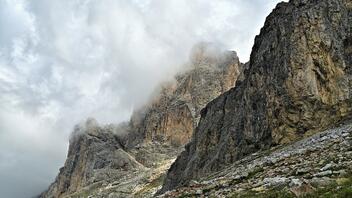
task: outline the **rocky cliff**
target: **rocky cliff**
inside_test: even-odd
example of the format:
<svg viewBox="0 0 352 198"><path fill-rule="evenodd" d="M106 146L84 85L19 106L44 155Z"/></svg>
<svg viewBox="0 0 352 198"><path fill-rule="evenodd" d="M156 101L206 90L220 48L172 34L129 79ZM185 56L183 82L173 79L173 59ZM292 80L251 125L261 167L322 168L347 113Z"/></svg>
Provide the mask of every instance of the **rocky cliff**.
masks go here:
<svg viewBox="0 0 352 198"><path fill-rule="evenodd" d="M256 151L291 142L332 126L350 116L352 109L352 6L351 0L292 0L287 3L280 3L267 18L264 26L261 30L260 35L256 37L248 68L244 73L244 80L234 88L212 101L202 110L200 121L192 137L191 141L169 170L161 193L179 186L189 184L190 180L199 178L222 169L228 165Z"/></svg>
<svg viewBox="0 0 352 198"><path fill-rule="evenodd" d="M103 181L107 183L112 182L132 171L136 171L143 170L144 166L135 160L131 155L124 151L123 146L117 136L113 132L113 127L100 127L94 119L89 119L82 125L77 125L70 139L70 145L66 161L64 167L60 169L60 172L56 180L50 187L47 192L42 194L43 197L60 197L77 191L84 187L100 182L99 185Z"/></svg>
<svg viewBox="0 0 352 198"><path fill-rule="evenodd" d="M190 58L190 65L186 66L186 70L176 76L174 81L162 84L160 94L144 107L135 112L131 120L130 125L131 131L127 134L126 143L127 147L134 147L137 143L155 141L162 142L166 142L176 146L183 145L188 142L192 134L193 130L198 123L200 116L200 110L209 102L217 96L233 87L242 69L242 65L239 60L235 52L228 51L222 52L217 47L207 43L200 43L193 48Z"/></svg>
<svg viewBox="0 0 352 198"><path fill-rule="evenodd" d="M160 187L164 174L178 154L182 151L183 145L188 142L195 127L198 123L200 116L200 110L209 102L221 94L233 87L241 71L242 66L235 52L221 51L211 44L202 43L196 46L191 55L191 60L185 71L179 73L173 81L167 82L162 85L158 94L152 98L150 102L142 108L134 112L130 122L118 125L100 126L91 118L84 124L76 127L70 140L69 151L64 167L60 169L60 172L55 181L40 197L85 197L89 195L96 197L150 197Z"/></svg>

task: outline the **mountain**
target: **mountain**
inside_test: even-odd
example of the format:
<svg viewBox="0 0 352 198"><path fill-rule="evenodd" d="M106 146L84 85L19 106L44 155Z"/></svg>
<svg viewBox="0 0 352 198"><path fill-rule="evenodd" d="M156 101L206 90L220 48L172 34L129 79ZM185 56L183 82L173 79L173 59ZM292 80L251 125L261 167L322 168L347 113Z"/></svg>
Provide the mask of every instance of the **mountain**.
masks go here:
<svg viewBox="0 0 352 198"><path fill-rule="evenodd" d="M235 52L219 50L216 46L206 43L197 44L190 55L190 64L172 80L161 85L148 103L134 112L129 122L116 125L101 126L93 119L89 119L84 123L76 126L70 140L68 156L55 181L40 197L152 197L157 190L157 197L292 197L304 195L332 197L352 197L352 191L352 152L352 0L292 0L279 3L267 19L255 41L249 63L241 64Z"/></svg>
<svg viewBox="0 0 352 198"><path fill-rule="evenodd" d="M197 126L200 116L200 110L209 102L217 96L233 87L243 67L239 61L236 53L229 51L222 52L218 47L208 43L200 43L193 48L190 58L190 64L183 73L176 75L175 82L164 83L161 87L160 94L156 97L147 105L143 108L139 109L132 117L130 124L132 129L127 133L126 144L129 147L134 146L143 141L150 141L167 142L177 146L187 143L192 134L194 127Z"/></svg>
<svg viewBox="0 0 352 198"><path fill-rule="evenodd" d="M273 147L288 144L335 126L351 117L352 103L352 2L348 0L292 0L287 3L280 3L267 18L263 28L255 40L248 67L244 72L244 80L236 84L236 87L223 94L208 104L201 112L200 121L193 134L191 140L169 170L160 193L180 187L190 185L191 181L199 179L221 170L253 153Z"/></svg>
<svg viewBox="0 0 352 198"><path fill-rule="evenodd" d="M85 197L89 196L98 197L151 197L161 186L166 171L189 140L195 127L198 123L200 118L200 111L205 105L218 96L233 87L243 68L235 52L219 50L215 45L207 43L200 43L193 48L190 58L190 62L183 72L178 73L174 80L162 84L153 98L143 107L134 112L129 122L116 125L101 126L93 119L89 119L84 123L77 125L71 135L68 154L65 164L61 169L54 183L50 185L49 189L41 194L40 197Z"/></svg>

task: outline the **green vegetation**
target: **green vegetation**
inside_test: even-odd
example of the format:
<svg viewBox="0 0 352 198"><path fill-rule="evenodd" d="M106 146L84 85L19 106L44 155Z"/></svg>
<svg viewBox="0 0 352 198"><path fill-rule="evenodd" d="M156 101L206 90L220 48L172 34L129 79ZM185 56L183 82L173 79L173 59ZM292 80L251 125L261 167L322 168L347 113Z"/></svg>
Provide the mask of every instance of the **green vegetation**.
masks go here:
<svg viewBox="0 0 352 198"><path fill-rule="evenodd" d="M350 177L344 179L343 183L339 184L333 184L329 186L327 186L323 188L318 188L317 190L310 194L308 194L302 197L303 198L351 198L352 196L352 177Z"/></svg>
<svg viewBox="0 0 352 198"><path fill-rule="evenodd" d="M260 193L254 191L250 191L242 193L234 194L229 197L233 198L254 198L252 197L259 198L293 198L295 197L292 193L285 189L280 190L276 189L271 189L273 190L270 190Z"/></svg>
<svg viewBox="0 0 352 198"><path fill-rule="evenodd" d="M335 183L333 183L330 185L315 189L314 192L313 192L300 197L303 198L352 198L352 176L349 176L351 177L339 179L339 182ZM272 189L267 191L261 192L250 191L241 193L236 193L231 195L230 197L233 198L253 198L251 197L260 198L295 198L296 196L286 188L284 189Z"/></svg>

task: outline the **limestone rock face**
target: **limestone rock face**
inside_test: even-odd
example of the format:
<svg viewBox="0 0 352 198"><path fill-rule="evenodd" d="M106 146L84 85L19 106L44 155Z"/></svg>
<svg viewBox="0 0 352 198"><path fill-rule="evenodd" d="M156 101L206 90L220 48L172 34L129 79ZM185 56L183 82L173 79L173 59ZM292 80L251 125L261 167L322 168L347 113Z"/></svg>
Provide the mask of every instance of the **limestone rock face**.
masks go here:
<svg viewBox="0 0 352 198"><path fill-rule="evenodd" d="M200 122L194 133L191 141L170 169L161 192L189 183L190 179L195 179L221 169L227 165L249 154L274 145L288 143L322 130L335 124L351 115L352 107L352 52L351 48L352 30L352 4L350 0L292 0L288 3L280 3L267 18L259 36L256 37L248 68L244 73L244 80L236 84L236 87L223 94L209 104L202 110Z"/></svg>
<svg viewBox="0 0 352 198"><path fill-rule="evenodd" d="M195 47L191 56L191 61L186 70L176 76L174 81L168 82L161 86L160 93L153 97L149 103L134 113L129 123L121 124L117 126L99 126L94 120L90 119L82 126L76 127L70 141L69 150L65 165L61 170L55 181L40 197L80 197L88 195L95 197L150 197L160 188L166 171L177 156L182 150L184 145L189 141L192 133L200 118L200 111L207 103L234 86L237 78L240 74L242 66L235 52L220 52L209 44L200 44Z"/></svg>
<svg viewBox="0 0 352 198"><path fill-rule="evenodd" d="M77 191L79 189L97 182L110 182L115 180L125 172L128 171L139 170L145 168L141 164L134 159L131 155L124 151L120 141L117 136L112 133L111 128L98 126L95 120L89 118L83 126L77 126L72 134L68 153L65 165L60 170L55 182L50 186L48 191L42 194L43 197L61 197Z"/></svg>
<svg viewBox="0 0 352 198"><path fill-rule="evenodd" d="M127 139L126 147L133 147L137 144L143 142L148 142L156 141L171 144L177 146L184 145L189 141L195 127L198 123L201 109L205 107L207 103L221 94L233 87L243 67L238 58L235 52L228 51L226 52L220 52L214 47L208 44L203 43L194 47L191 57L191 62L186 71L181 73L176 76L174 81L164 84L161 88L160 94L156 97L145 107L136 112L132 117L131 124L131 130Z"/></svg>

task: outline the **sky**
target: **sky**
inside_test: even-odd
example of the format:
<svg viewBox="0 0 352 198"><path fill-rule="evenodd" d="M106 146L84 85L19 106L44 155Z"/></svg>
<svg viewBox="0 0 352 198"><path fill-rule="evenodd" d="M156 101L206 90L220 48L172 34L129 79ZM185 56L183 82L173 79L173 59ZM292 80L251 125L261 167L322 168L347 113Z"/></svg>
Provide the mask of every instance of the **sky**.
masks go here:
<svg viewBox="0 0 352 198"><path fill-rule="evenodd" d="M157 84L170 78L187 62L192 46L200 42L210 42L220 44L224 49L235 50L243 63L248 61L255 36L263 25L265 18L280 0L118 0L0 0L0 196L6 198L27 198L35 195L46 189L54 179L65 160L69 135L75 125L89 117L93 117L103 124L110 123L117 123L128 120L133 109L145 103Z"/></svg>

